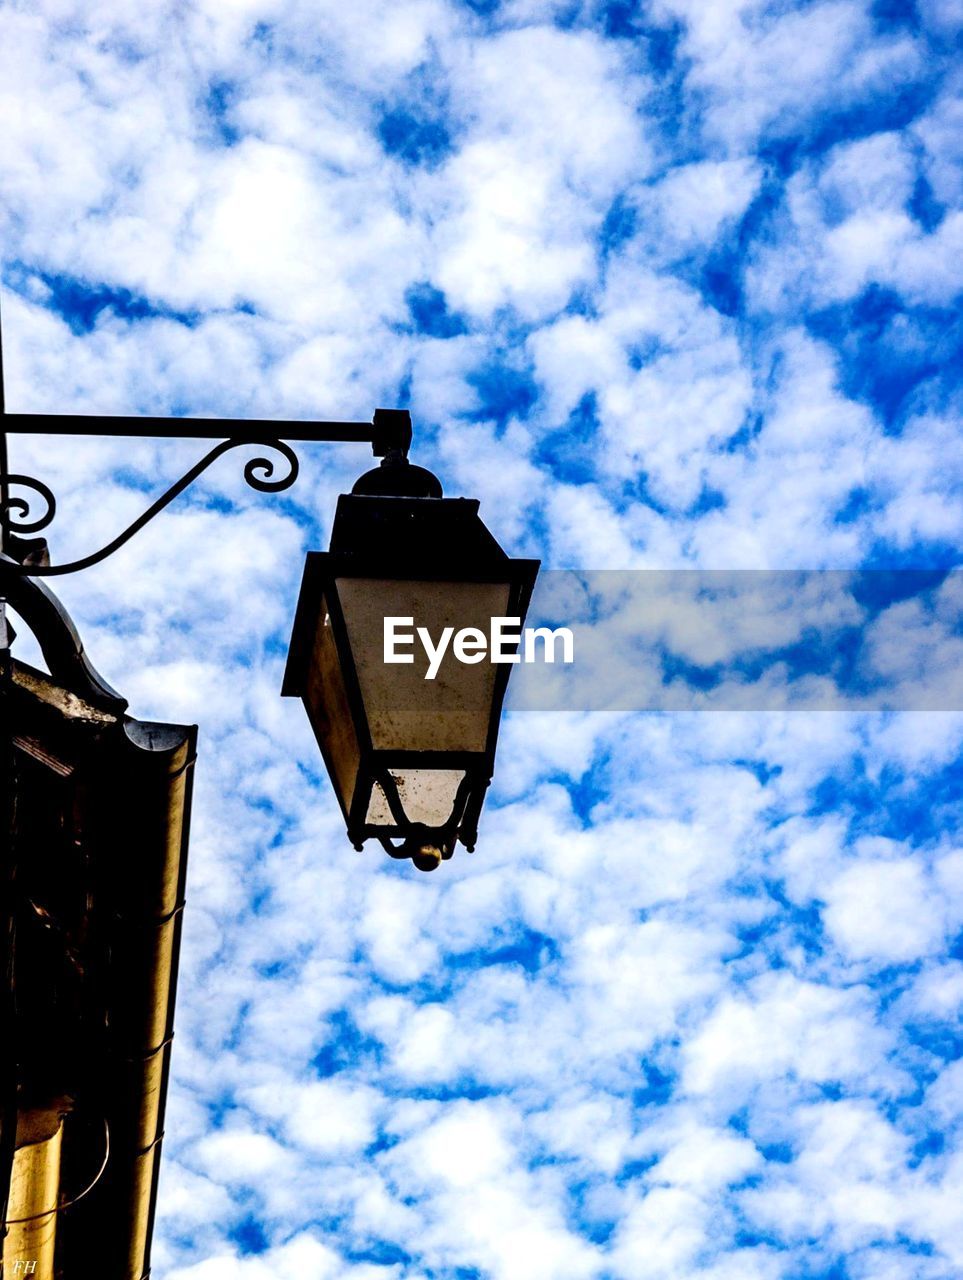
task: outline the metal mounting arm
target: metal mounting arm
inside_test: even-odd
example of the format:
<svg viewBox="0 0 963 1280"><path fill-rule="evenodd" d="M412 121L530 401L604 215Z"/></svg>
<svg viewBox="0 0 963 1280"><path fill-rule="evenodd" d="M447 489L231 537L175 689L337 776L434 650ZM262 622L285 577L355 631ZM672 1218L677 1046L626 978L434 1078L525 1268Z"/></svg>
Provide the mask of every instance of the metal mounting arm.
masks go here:
<svg viewBox="0 0 963 1280"><path fill-rule="evenodd" d="M261 492L282 492L293 485L299 473L298 457L286 441L370 443L374 457L383 458L384 475L369 474L361 479L374 491L440 493L438 482L428 473L406 463L413 433L408 410L376 409L370 423L358 422L216 419L206 418L6 413L3 376L2 335L0 331L0 621L3 607L3 582L15 577L45 577L69 574L98 563L120 548L186 489L223 454L242 445L252 445L280 453L288 470L275 477L275 462L261 455L246 462L243 475L248 485ZM100 550L62 565L50 565L46 539L22 536L40 533L53 522L57 499L47 485L35 477L9 472L6 434L195 439L221 441L125 529ZM39 497L44 504L39 516L31 511L31 500Z"/></svg>
<svg viewBox="0 0 963 1280"><path fill-rule="evenodd" d="M376 409L371 422L296 421L5 413L2 354L0 344L0 581L13 575L43 577L69 574L100 562L119 549L197 479L222 454L243 445L253 445L280 453L288 470L275 478L275 463L268 457L256 457L244 464L244 479L250 487L262 492L281 492L294 484L300 470L297 456L285 441L371 443L373 456L404 465L413 435L408 410ZM195 439L216 439L221 442L106 546L89 555L61 565L50 565L45 539L22 537L48 528L56 513L56 500L51 490L37 478L8 471L6 434ZM39 516L31 512L31 499L11 491L24 490L45 504Z"/></svg>
<svg viewBox="0 0 963 1280"><path fill-rule="evenodd" d="M371 443L374 457L383 457L395 449L407 456L412 438L410 414L407 410L376 409L371 422L359 422L222 419L175 417L40 414L6 413L1 406L3 428L8 434L195 439L230 439L238 443L258 443L270 438L304 442L326 442Z"/></svg>
<svg viewBox="0 0 963 1280"><path fill-rule="evenodd" d="M187 488L223 454L237 447L254 445L281 453L289 469L275 478L275 462L261 455L246 462L243 475L247 485L261 492L282 492L293 485L299 473L298 457L281 436L300 441L371 443L374 456L405 461L412 435L408 410L375 410L372 423L315 422L311 423L177 418L91 417L19 414L0 416L0 533L0 548L11 558L0 561L0 575L19 573L35 577L63 576L100 563L128 541ZM5 431L32 434L131 436L222 440L119 535L100 550L65 564L49 565L44 539L24 540L20 535L37 533L49 526L57 512L53 491L34 477L8 472ZM32 514L30 499L10 492L15 487L41 497L46 507L39 516Z"/></svg>

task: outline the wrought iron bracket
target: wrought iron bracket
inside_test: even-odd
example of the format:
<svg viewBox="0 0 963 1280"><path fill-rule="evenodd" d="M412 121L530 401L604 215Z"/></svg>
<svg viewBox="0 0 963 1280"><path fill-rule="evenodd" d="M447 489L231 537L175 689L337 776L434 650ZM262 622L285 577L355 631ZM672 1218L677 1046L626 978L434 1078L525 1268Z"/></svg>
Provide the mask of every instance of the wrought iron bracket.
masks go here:
<svg viewBox="0 0 963 1280"><path fill-rule="evenodd" d="M172 418L84 417L59 415L4 414L0 408L0 547L6 554L0 564L0 585L13 574L34 577L63 576L92 566L112 555L173 501L226 452L243 446L267 449L280 455L287 467L276 476L277 463L268 456L255 456L244 465L245 482L258 492L279 493L293 486L299 474L299 460L287 440L314 442L348 442L371 443L373 456L406 461L412 433L410 415L406 410L376 409L371 423L325 422L310 423ZM8 471L5 433L156 437L187 439L227 437L214 447L131 524L101 549L64 564L50 565L45 539L22 537L48 528L56 513L56 499L49 487L37 478ZM38 497L44 505L38 515L32 507Z"/></svg>

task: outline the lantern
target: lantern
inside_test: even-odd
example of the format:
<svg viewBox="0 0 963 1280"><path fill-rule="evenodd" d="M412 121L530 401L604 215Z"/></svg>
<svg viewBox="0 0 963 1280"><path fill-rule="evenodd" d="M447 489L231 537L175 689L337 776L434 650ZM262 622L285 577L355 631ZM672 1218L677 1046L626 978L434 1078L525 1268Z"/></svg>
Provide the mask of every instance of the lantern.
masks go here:
<svg viewBox="0 0 963 1280"><path fill-rule="evenodd" d="M518 628L507 628L503 656L518 652L516 637L525 618L539 562L508 557L479 518L477 500L443 498L436 478L395 452L339 499L328 553L309 552L304 571L282 694L302 698L356 849L375 837L392 857L412 859L417 868L429 871L451 856L458 839L472 852L485 793L492 776L499 718L512 664L481 650L479 636L490 637L493 618L518 618ZM435 646L447 627L450 635L469 629L475 645L448 646L430 680L428 652L414 638L421 627ZM404 620L412 643L398 646L399 660L386 662L386 619Z"/></svg>

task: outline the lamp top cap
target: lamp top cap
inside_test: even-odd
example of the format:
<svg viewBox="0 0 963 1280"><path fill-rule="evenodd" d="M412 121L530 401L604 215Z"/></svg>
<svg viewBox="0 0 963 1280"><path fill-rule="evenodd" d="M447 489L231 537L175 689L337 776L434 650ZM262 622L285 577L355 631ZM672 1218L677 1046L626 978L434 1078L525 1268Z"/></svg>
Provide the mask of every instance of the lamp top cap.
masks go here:
<svg viewBox="0 0 963 1280"><path fill-rule="evenodd" d="M408 410L379 408L373 413L373 454L382 459L380 466L365 473L353 486L352 494L380 497L439 498L443 496L442 486L436 477L426 469L409 464L408 454L412 438L411 416Z"/></svg>
<svg viewBox="0 0 963 1280"><path fill-rule="evenodd" d="M407 458L397 451L391 451L384 458L379 466L363 474L352 487L352 494L366 496L440 499L443 495L441 483L434 474L424 468L411 464Z"/></svg>

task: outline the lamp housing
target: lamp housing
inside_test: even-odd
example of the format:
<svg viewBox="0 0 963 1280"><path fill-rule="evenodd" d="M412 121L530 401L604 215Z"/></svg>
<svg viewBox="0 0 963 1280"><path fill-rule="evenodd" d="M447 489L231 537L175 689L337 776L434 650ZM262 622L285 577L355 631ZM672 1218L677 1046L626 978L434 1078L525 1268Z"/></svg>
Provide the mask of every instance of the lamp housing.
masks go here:
<svg viewBox="0 0 963 1280"><path fill-rule="evenodd" d="M385 487L374 471L338 502L329 551L307 554L282 693L302 698L346 822L349 839L359 850L368 838L377 838L392 857L411 858L419 869L430 870L452 855L457 840L472 852L485 793L492 777L500 715L512 664L483 658L461 662L449 644L433 679L426 679L429 658L417 639L406 651L411 661L385 662L385 617L412 619L408 629L425 628L436 644L444 628L475 628L487 635L494 617L525 619L539 565L537 560L509 558L480 519L477 499L399 496L370 491ZM508 641L502 652L517 653L518 644ZM414 483L417 468L400 468Z"/></svg>

